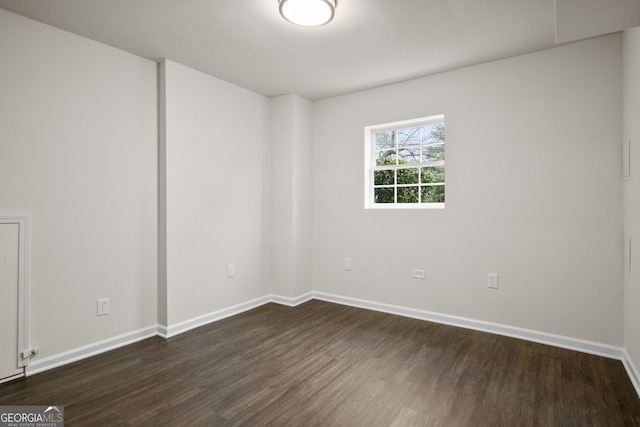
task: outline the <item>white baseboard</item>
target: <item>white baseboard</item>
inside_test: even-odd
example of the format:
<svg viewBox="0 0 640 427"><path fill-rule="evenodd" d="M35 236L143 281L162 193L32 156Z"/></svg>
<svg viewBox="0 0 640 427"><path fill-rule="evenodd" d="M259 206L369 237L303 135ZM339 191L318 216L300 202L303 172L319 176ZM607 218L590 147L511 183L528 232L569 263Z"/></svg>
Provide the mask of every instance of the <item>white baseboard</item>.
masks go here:
<svg viewBox="0 0 640 427"><path fill-rule="evenodd" d="M316 299L351 306L413 318L480 331L496 334L578 351L620 360L624 358L623 349L619 347L568 337L494 323L422 310L414 309L382 303L319 292L314 292L312 296Z"/></svg>
<svg viewBox="0 0 640 427"><path fill-rule="evenodd" d="M219 310L181 322L177 324L169 326L162 325L158 325L158 335L164 338L168 338L198 327L247 311L265 304L271 302L272 300L270 296L265 296L250 301Z"/></svg>
<svg viewBox="0 0 640 427"><path fill-rule="evenodd" d="M313 297L313 292L310 292L294 298L285 297L276 295L271 295L270 300L275 303L292 307L294 307L305 302L310 301Z"/></svg>
<svg viewBox="0 0 640 427"><path fill-rule="evenodd" d="M319 300L398 315L408 317L454 326L496 334L582 352L597 355L621 361L639 397L640 397L640 372L633 362L626 349L605 344L521 328L438 313L414 309L320 292L313 292L312 297Z"/></svg>
<svg viewBox="0 0 640 427"><path fill-rule="evenodd" d="M191 329L229 317L271 302L271 296L265 296L260 298L194 318L169 327L162 325L156 325L107 339L74 349L40 359L33 359L26 368L26 376L31 375L77 361L155 336L169 338Z"/></svg>
<svg viewBox="0 0 640 427"><path fill-rule="evenodd" d="M622 360L623 364L632 383L639 397L640 395L640 374L638 370L626 349L623 350L624 356Z"/></svg>
<svg viewBox="0 0 640 427"><path fill-rule="evenodd" d="M117 336L61 353L40 359L32 360L26 368L26 373L28 376L86 358L146 339L157 335L157 326L151 326L146 328Z"/></svg>
<svg viewBox="0 0 640 427"><path fill-rule="evenodd" d="M294 298L273 295L269 295L223 309L170 326L158 325L135 331L41 359L32 361L26 369L26 374L31 375L121 347L157 335L164 338L168 338L198 327L250 310L270 302L293 307L313 299L403 316L428 321L501 335L615 359L621 360L636 391L640 397L640 373L627 352L624 348L521 328L439 313L320 292L310 292Z"/></svg>

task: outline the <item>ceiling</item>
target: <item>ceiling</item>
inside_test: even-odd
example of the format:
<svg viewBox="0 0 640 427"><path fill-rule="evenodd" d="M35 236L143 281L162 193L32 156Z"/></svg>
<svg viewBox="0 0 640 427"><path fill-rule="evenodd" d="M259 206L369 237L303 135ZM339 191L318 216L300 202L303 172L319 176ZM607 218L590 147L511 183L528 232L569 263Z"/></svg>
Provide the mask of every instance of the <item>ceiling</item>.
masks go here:
<svg viewBox="0 0 640 427"><path fill-rule="evenodd" d="M323 27L305 28L292 25L279 16L277 0L0 0L0 7L31 18L156 61L166 58L270 97L293 92L311 100L316 100L484 62L549 48L555 45L554 0L339 0L334 21Z"/></svg>

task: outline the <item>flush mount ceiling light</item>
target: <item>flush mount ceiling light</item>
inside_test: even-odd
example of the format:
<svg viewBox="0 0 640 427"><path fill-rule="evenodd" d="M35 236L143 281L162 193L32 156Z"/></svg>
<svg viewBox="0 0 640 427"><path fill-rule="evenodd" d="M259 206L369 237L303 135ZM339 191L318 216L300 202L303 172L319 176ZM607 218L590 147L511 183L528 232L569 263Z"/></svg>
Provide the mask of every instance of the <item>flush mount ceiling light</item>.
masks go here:
<svg viewBox="0 0 640 427"><path fill-rule="evenodd" d="M280 5L279 9L281 15L288 21L298 25L310 27L320 26L326 24L332 20L334 16L337 0L280 0Z"/></svg>

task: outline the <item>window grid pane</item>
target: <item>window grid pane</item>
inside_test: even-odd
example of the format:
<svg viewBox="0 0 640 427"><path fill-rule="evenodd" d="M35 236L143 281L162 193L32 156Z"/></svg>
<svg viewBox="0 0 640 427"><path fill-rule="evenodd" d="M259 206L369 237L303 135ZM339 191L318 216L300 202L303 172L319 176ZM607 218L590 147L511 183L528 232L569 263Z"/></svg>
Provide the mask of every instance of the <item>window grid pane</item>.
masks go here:
<svg viewBox="0 0 640 427"><path fill-rule="evenodd" d="M371 171L373 204L413 204L444 203L444 166L445 150L444 123L432 120L443 120L443 116L436 116L425 119L429 124L378 131L372 132L372 148L375 156Z"/></svg>
<svg viewBox="0 0 640 427"><path fill-rule="evenodd" d="M375 203L444 203L444 166L426 167L414 166L416 167L389 168L374 170L374 195Z"/></svg>

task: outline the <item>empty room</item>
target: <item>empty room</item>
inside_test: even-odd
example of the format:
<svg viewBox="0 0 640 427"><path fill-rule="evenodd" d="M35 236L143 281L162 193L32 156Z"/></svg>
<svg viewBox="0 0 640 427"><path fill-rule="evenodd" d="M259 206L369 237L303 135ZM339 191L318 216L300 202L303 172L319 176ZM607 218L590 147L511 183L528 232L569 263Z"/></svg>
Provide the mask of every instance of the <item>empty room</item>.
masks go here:
<svg viewBox="0 0 640 427"><path fill-rule="evenodd" d="M339 426L640 426L640 253L635 242L640 241L640 0L0 0L0 427L41 419L52 425Z"/></svg>

